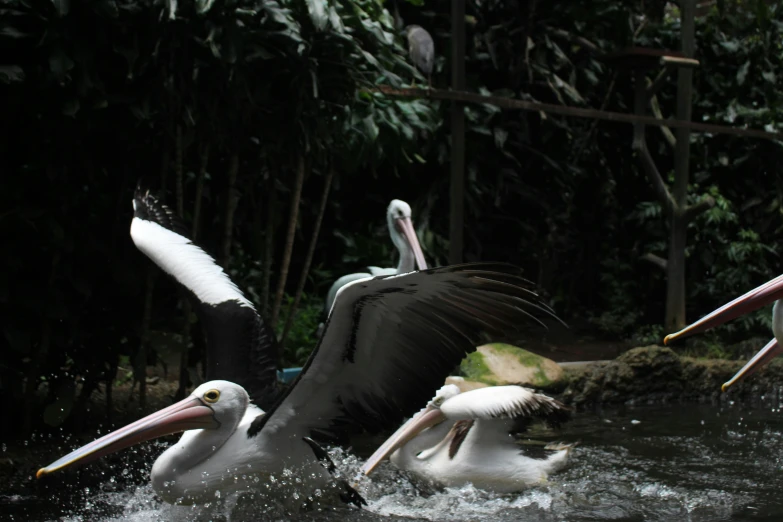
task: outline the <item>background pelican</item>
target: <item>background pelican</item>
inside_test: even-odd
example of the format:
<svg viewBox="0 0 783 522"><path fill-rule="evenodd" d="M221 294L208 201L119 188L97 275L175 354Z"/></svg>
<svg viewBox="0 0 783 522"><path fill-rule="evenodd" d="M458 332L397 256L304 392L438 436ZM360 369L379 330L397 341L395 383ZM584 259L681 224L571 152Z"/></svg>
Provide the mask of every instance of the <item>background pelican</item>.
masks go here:
<svg viewBox="0 0 783 522"><path fill-rule="evenodd" d="M422 251L412 222L410 206L404 201L396 199L391 201L387 209L387 224L392 241L399 253L399 262L397 268L382 268L375 266L368 266L368 272L353 273L345 275L336 280L328 291L323 313L324 319L328 316L338 292L346 284L375 276L400 274L412 271L417 267L420 271L428 267ZM324 323L320 323L318 330L318 337L322 334Z"/></svg>
<svg viewBox="0 0 783 522"><path fill-rule="evenodd" d="M770 341L731 379L722 385L723 392L737 382L754 373L767 364L776 356L783 352L781 345L783 341L783 307L780 300L783 296L783 274L767 282L726 304L678 332L665 336L664 344L698 333L702 332L774 302L772 323L774 338Z"/></svg>
<svg viewBox="0 0 783 522"><path fill-rule="evenodd" d="M250 490L262 492L274 483L299 494L286 496L287 501L300 503L317 489L339 491L344 501L363 502L344 480L334 481L334 468L318 442L347 443L351 435L361 431L377 432L397 425L437 388L463 357L483 342L483 336L510 341L531 323L541 325L541 319L557 319L551 310L542 303L515 266L492 263L471 263L356 282L343 288L326 323L324 334L296 380L266 413L255 407L240 386L220 381L205 383L184 400L72 452L39 471L37 477L80 463L85 463L138 442L171 433L190 430L155 463L153 481L156 493L167 501L187 504L214 497L215 491ZM192 245L163 233L173 250L163 264L181 263L186 275L170 270L188 288L209 280L195 295L207 303L235 295L219 285L233 286L214 262L200 251L196 262L184 263L179 257L194 253ZM222 343L221 351L232 351L237 347ZM256 349L273 350L271 344L258 344ZM279 479L286 472L293 477L286 482ZM263 360L276 354L260 353Z"/></svg>
<svg viewBox="0 0 783 522"><path fill-rule="evenodd" d="M514 492L543 480L566 465L572 445L556 444L546 445L552 452L544 459L528 457L514 439L513 435L525 431L531 421L542 420L557 427L570 417L570 409L558 401L518 385L499 386L477 389L462 393L456 385L449 384L442 387L428 405L401 427L368 459L362 468L364 474L369 475L387 455L395 466L430 482L446 486L460 486L471 483L478 488L501 492Z"/></svg>

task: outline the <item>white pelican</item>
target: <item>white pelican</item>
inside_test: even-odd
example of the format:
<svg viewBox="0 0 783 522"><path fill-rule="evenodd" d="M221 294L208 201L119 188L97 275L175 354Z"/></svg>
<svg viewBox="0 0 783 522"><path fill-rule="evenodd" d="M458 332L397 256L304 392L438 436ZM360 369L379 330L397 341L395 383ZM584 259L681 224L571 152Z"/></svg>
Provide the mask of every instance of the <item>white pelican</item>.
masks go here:
<svg viewBox="0 0 783 522"><path fill-rule="evenodd" d="M391 201L387 209L387 224L392 241L399 253L400 258L397 268L382 268L375 266L368 266L368 272L355 273L344 275L335 281L328 292L323 315L327 317L331 309L339 289L351 282L376 276L401 274L413 271L416 266L420 270L427 269L427 264L420 246L411 218L411 207L404 201L396 199ZM319 332L321 332L323 325L319 325Z"/></svg>
<svg viewBox="0 0 783 522"><path fill-rule="evenodd" d="M558 318L541 302L515 266L496 263L470 263L393 276L381 276L342 288L320 340L298 377L265 413L255 407L241 387L224 381L212 381L199 386L188 398L78 449L38 471L38 477L81 463L85 463L133 444L167 434L190 430L153 465L152 485L159 496L168 502L188 504L215 497L215 492L248 491L262 493L274 485L287 489L286 501L301 503L319 489L325 492L337 490L343 500L361 504L364 500L343 480L333 476L334 468L324 450L315 442L345 443L351 434L364 430L374 433L397 425L437 388L453 368L488 336L497 341L516 342L515 335L531 322ZM188 289L204 284L195 294L203 302L225 303L223 297L236 295L228 291L231 282L202 250L160 231L165 240L158 245L172 249L169 254L154 257ZM219 344L220 351L249 353L237 331L237 345ZM262 344L253 349L273 350L270 344ZM247 335L255 335L255 328L241 330ZM257 354L264 360L277 354ZM194 255L192 263L182 258Z"/></svg>
<svg viewBox="0 0 783 522"><path fill-rule="evenodd" d="M398 429L366 462L362 468L364 474L369 475L387 455L395 466L429 482L445 486L457 487L470 483L478 488L503 493L520 491L530 485L546 480L550 474L560 470L566 465L572 445L550 444L545 448L553 451L544 459L528 457L515 441L512 434L524 432L531 421L538 419L556 426L570 417L570 408L556 400L518 385L497 386L477 389L462 393L456 385L449 384L442 387L426 407Z"/></svg>
<svg viewBox="0 0 783 522"><path fill-rule="evenodd" d="M774 302L773 311L773 333L775 337L770 341L731 379L722 385L722 390L726 391L732 385L757 371L779 354L783 352L781 345L783 341L783 307L780 300L783 296L783 274L767 282L726 304L678 332L667 335L664 340L664 344L668 344L673 341L693 334L702 332Z"/></svg>
<svg viewBox="0 0 783 522"><path fill-rule="evenodd" d="M261 406L270 407L277 395L277 339L271 328L259 315L253 305L209 254L190 240L186 227L172 211L147 190L138 186L133 200L134 216L131 223L130 235L137 248L180 284L190 300L202 326L206 339L206 380L225 379L243 386Z"/></svg>

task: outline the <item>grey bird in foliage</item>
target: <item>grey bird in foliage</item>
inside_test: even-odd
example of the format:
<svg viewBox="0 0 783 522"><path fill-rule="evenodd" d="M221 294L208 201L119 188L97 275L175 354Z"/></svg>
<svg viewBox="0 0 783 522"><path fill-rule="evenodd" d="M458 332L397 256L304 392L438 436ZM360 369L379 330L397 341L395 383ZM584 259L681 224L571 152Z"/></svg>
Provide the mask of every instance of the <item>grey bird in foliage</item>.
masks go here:
<svg viewBox="0 0 783 522"><path fill-rule="evenodd" d="M406 33L408 41L409 54L412 61L421 72L427 76L428 80L428 85L431 89L431 76L434 64L435 58L434 42L430 34L424 29L417 25L410 25L406 27Z"/></svg>

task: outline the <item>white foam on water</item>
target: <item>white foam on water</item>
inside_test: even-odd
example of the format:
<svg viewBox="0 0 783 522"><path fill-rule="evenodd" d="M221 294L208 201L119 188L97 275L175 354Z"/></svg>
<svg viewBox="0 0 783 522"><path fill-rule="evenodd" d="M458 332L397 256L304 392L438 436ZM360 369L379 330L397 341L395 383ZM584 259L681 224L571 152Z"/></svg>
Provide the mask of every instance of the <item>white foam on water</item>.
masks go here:
<svg viewBox="0 0 783 522"><path fill-rule="evenodd" d="M150 486L136 487L123 492L85 492L79 512L63 520L70 522L175 522L206 521L243 522L249 520L367 521L380 522L390 517L432 521L523 522L558 522L564 520L625 520L629 519L711 521L748 520L746 515L771 517L783 511L783 501L778 501L775 493L783 486L783 437L778 419L772 417L773 426L747 426L740 430L722 419L711 427L701 424L699 415L693 423L697 430L683 435L675 423L667 434L660 429L637 433L633 439L617 436L624 421L608 425L597 420L589 426L601 426L601 435L585 441L575 450L568 468L550 477L549 481L517 494L495 494L469 486L442 489L423 484L388 463L382 464L370 478L359 473L363 461L349 450L333 448L328 451L342 478L353 484L369 504L362 510L324 507L295 516L287 516L275 497L271 500L260 495L239 501L223 494L209 505L173 506L156 501ZM650 429L652 422L645 416L638 429Z"/></svg>

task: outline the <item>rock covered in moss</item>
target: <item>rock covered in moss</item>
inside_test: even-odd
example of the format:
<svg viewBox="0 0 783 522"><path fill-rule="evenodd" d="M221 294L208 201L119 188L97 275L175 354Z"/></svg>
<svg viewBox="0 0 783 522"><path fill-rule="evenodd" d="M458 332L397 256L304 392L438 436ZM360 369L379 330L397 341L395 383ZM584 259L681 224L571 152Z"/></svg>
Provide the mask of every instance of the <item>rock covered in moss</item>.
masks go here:
<svg viewBox="0 0 783 522"><path fill-rule="evenodd" d="M563 378L563 370L558 364L551 360L537 355L515 346L499 343L494 343L481 346L462 361L460 369L466 380L492 385L522 384L538 388L550 388L561 382Z"/></svg>
<svg viewBox="0 0 783 522"><path fill-rule="evenodd" d="M783 365L775 361L764 369L734 386L726 393L721 393L721 385L728 380L743 366L745 361L737 361L680 357L670 348L653 345L631 349L613 361L596 363L566 375L568 386L559 398L565 402L574 405L655 403L684 400L759 400L763 395L770 399L777 396L783 381Z"/></svg>

